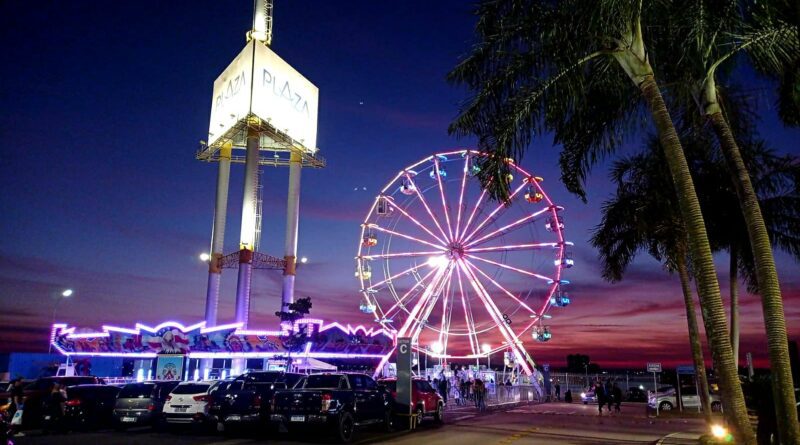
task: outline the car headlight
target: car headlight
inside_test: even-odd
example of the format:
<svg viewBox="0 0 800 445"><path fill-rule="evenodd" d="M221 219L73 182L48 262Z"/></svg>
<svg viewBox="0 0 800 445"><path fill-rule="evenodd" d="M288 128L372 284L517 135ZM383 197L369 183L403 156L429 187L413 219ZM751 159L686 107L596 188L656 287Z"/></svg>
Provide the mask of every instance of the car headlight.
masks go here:
<svg viewBox="0 0 800 445"><path fill-rule="evenodd" d="M579 395L583 398L587 397L586 396L586 393L582 393Z"/></svg>

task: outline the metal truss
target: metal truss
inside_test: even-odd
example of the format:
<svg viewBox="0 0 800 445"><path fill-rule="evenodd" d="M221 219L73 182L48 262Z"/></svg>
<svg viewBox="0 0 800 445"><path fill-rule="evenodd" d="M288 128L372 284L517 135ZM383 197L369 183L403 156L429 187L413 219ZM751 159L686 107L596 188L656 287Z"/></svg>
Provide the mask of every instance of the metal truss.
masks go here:
<svg viewBox="0 0 800 445"><path fill-rule="evenodd" d="M286 260L259 252L253 252L252 265L253 269L284 270L287 264ZM240 251L237 251L220 258L219 265L221 269L238 269L240 262Z"/></svg>
<svg viewBox="0 0 800 445"><path fill-rule="evenodd" d="M259 164L276 167L289 165L292 153L300 154L303 167L323 168L327 165L325 159L319 155L316 148L309 149L300 142L295 140L284 132L275 128L266 120L261 119L252 113L246 117L242 119L211 145L207 145L205 141L201 141L200 147L195 156L199 160L209 162L218 162L220 149L227 143L231 143L234 149L246 150L246 137L248 128L255 129L260 135L260 153ZM231 162L238 163L245 163L245 154L238 154L234 151L231 157Z"/></svg>

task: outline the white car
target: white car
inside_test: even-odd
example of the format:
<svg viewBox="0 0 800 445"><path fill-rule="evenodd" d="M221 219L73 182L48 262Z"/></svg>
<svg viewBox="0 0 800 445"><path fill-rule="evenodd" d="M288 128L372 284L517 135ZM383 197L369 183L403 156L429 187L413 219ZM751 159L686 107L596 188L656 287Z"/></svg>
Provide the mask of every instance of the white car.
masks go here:
<svg viewBox="0 0 800 445"><path fill-rule="evenodd" d="M675 388L669 387L662 387L654 394L648 391L648 407L653 408L658 407L659 411L669 411L678 408L677 401L677 394ZM701 406L700 400L695 387L689 386L681 388L681 398L684 409L699 409ZM711 406L712 411L719 412L722 407L720 397L716 394L710 394Z"/></svg>
<svg viewBox="0 0 800 445"><path fill-rule="evenodd" d="M164 419L167 424L206 424L213 420L209 418L209 408L213 398L208 394L218 382L216 381L190 381L188 382L182 382L171 391L166 400L163 409L163 415Z"/></svg>

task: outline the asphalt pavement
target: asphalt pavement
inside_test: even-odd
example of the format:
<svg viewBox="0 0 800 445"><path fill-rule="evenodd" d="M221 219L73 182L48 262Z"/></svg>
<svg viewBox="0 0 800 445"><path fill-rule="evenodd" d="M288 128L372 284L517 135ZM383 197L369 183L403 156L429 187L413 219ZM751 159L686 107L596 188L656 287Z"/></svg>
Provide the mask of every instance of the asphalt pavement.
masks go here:
<svg viewBox="0 0 800 445"><path fill-rule="evenodd" d="M549 403L545 404L506 407L479 414L471 407L448 407L444 425L436 425L430 420L416 430L387 433L367 430L359 431L353 442L358 445L383 443L416 445L465 444L520 445L528 444L581 445L595 444L600 445L654 444L659 443L675 445L695 444L697 437L705 431L701 419L659 418L648 417L642 404L623 405L621 413L598 415L596 405ZM16 445L156 445L160 444L179 445L247 445L264 443L294 445L309 443L330 443L330 439L323 434L290 436L260 437L256 434L229 436L185 429L166 432L155 432L146 427L120 432L107 430L46 435L33 431L14 439Z"/></svg>

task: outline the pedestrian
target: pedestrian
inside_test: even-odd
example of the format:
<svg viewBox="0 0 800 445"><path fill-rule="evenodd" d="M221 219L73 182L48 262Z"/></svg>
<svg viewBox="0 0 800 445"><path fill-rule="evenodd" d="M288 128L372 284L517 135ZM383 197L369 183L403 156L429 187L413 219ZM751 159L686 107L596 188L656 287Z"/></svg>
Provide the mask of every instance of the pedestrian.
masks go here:
<svg viewBox="0 0 800 445"><path fill-rule="evenodd" d="M65 393L58 382L54 382L48 395L46 401L46 408L44 412L44 424L48 430L60 430L62 426L66 399Z"/></svg>
<svg viewBox="0 0 800 445"><path fill-rule="evenodd" d="M572 403L572 394L570 389L567 389L566 393L565 391L564 401L567 403Z"/></svg>
<svg viewBox="0 0 800 445"><path fill-rule="evenodd" d="M441 396L443 399L443 403L446 407L447 403L448 397L447 398L448 388L448 382L443 373L440 376L439 383L438 381L439 388L439 392Z"/></svg>
<svg viewBox="0 0 800 445"><path fill-rule="evenodd" d="M605 391L604 387L600 381L596 381L594 388L595 396L598 406L599 415L602 415L602 411L604 406L608 401Z"/></svg>
<svg viewBox="0 0 800 445"><path fill-rule="evenodd" d="M476 402L476 406L480 412L486 412L486 407L485 402L486 388L484 382L480 379L476 379L474 387L475 387Z"/></svg>
<svg viewBox="0 0 800 445"><path fill-rule="evenodd" d="M560 384L558 380L556 380L555 385L555 394L558 401L561 401L561 397L560 393L561 389Z"/></svg>
<svg viewBox="0 0 800 445"><path fill-rule="evenodd" d="M615 404L615 410L616 414L621 412L620 406L621 408L622 393L621 389L616 382L614 382L612 390L614 402Z"/></svg>
<svg viewBox="0 0 800 445"><path fill-rule="evenodd" d="M13 417L14 413L19 409L22 408L24 396L23 381L21 377L17 377L9 386L10 400L11 405L9 414Z"/></svg>

